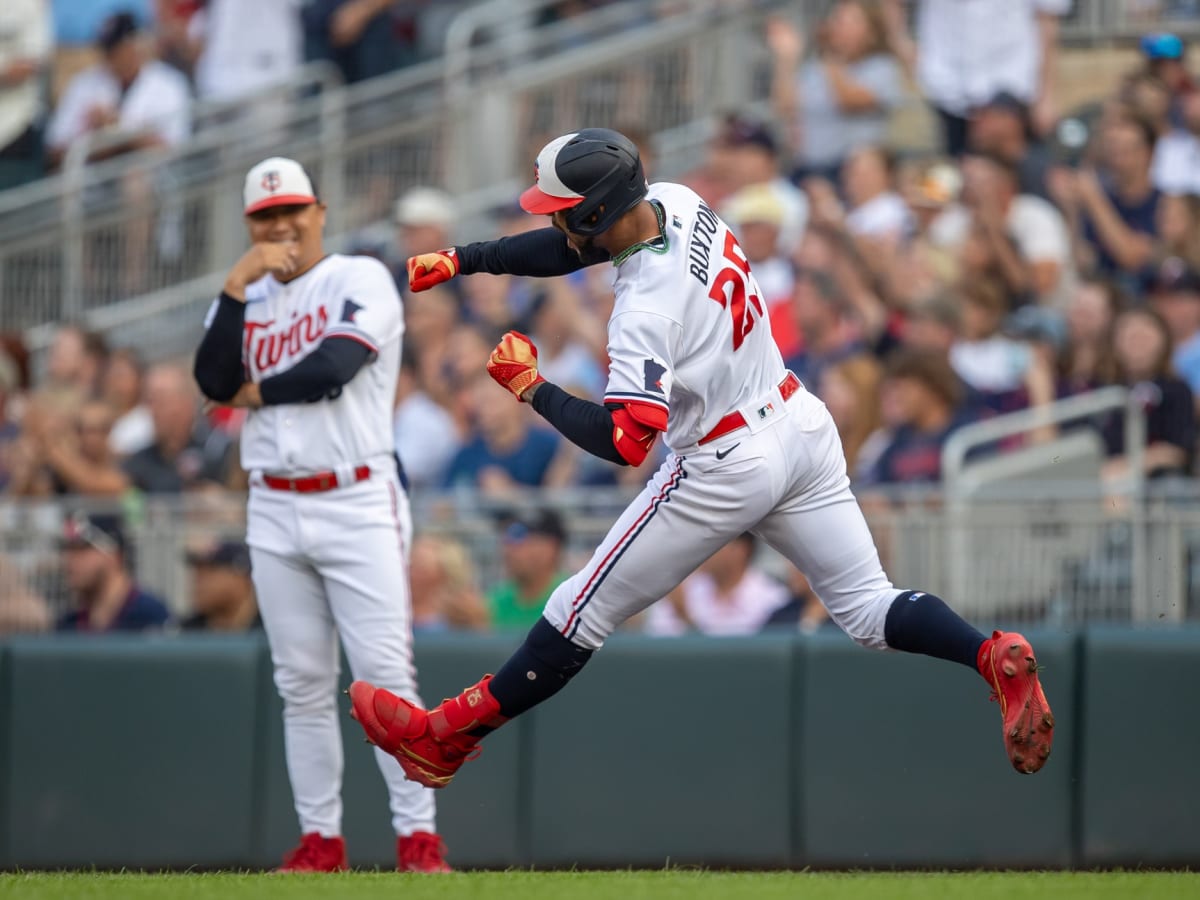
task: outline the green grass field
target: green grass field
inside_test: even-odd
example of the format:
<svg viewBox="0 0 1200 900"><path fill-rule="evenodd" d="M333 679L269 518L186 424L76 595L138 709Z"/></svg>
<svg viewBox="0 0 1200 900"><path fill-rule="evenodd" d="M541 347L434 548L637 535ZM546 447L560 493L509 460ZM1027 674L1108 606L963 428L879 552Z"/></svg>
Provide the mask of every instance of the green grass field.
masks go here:
<svg viewBox="0 0 1200 900"><path fill-rule="evenodd" d="M485 898L491 900L715 900L947 900L954 897L975 900L1182 900L1200 897L1200 874L1164 872L1060 873L725 873L673 870L657 872L515 872L461 873L445 876L416 876L387 873L353 873L342 875L200 874L141 875L137 874L69 873L0 874L0 897L84 900L139 900L143 898L180 898L184 900L237 900L241 898L292 900L343 898L364 900L449 900L453 898Z"/></svg>

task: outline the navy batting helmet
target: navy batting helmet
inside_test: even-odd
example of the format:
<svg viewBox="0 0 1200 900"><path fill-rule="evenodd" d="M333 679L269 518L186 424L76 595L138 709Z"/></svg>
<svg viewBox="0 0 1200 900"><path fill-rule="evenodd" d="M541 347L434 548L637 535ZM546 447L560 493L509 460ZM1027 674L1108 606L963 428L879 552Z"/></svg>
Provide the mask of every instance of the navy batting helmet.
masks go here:
<svg viewBox="0 0 1200 900"><path fill-rule="evenodd" d="M542 148L535 165L536 183L521 195L520 202L524 211L535 214L549 214L567 209L566 226L573 233L589 236L604 232L622 215L634 207L647 195L647 184L636 145L619 132L601 128L589 128L557 138Z"/></svg>

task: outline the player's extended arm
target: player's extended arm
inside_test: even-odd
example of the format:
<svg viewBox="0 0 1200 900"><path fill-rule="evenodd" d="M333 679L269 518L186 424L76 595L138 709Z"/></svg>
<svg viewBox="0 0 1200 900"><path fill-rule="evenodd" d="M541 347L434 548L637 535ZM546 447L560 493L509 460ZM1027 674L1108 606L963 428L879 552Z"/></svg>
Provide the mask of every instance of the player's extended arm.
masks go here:
<svg viewBox="0 0 1200 900"><path fill-rule="evenodd" d="M197 350L194 366L194 377L205 397L221 403L229 401L236 395L244 380L244 368L242 360L242 349L245 309L245 303L225 293L221 294L214 317Z"/></svg>
<svg viewBox="0 0 1200 900"><path fill-rule="evenodd" d="M551 277L569 274L587 266L606 261L610 258L604 251L594 250L583 257L572 250L564 234L553 228L544 228L491 241L475 243L413 257L408 260L409 287L415 291L423 291L458 275L484 273L539 277Z"/></svg>
<svg viewBox="0 0 1200 900"><path fill-rule="evenodd" d="M519 332L509 331L491 355L487 368L490 376L523 402L527 402L563 436L591 454L619 465L640 465L645 459L658 433L666 429L668 415L660 406L635 401L602 405L576 397L541 377L537 370L537 351L531 341Z"/></svg>

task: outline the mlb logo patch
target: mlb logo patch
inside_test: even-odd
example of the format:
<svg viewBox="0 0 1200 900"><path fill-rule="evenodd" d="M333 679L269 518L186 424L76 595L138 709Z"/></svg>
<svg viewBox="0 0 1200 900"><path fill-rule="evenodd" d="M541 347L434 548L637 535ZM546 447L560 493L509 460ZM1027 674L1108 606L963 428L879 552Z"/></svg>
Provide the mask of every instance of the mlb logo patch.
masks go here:
<svg viewBox="0 0 1200 900"><path fill-rule="evenodd" d="M773 403L768 403L764 406L758 409L758 415L760 420L764 420L775 412L775 408Z"/></svg>

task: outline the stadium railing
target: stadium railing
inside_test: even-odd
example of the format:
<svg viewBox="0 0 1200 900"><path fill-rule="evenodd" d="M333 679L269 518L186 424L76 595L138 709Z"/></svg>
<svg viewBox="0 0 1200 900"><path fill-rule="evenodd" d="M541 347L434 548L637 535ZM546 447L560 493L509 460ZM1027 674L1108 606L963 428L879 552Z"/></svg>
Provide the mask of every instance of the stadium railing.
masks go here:
<svg viewBox="0 0 1200 900"><path fill-rule="evenodd" d="M974 621L1067 627L1100 622L1171 624L1200 616L1200 485L1181 481L1149 484L1141 501L1120 503L1094 483L1009 485L1002 496L981 497L959 507L939 490L926 488L859 491L859 497L888 571L895 585L937 592ZM172 497L130 496L115 504L70 497L49 502L8 502L0 507L0 621L5 620L3 604L25 599L29 593L44 599L56 615L66 607L57 540L65 514L79 507L126 513L134 571L145 586L162 594L177 612L190 608L190 582L184 552L198 541L241 538L245 531L244 496L233 492ZM419 532L457 540L468 550L480 584L486 587L503 577L496 512L515 503L547 504L562 511L569 535L565 565L570 570L582 565L633 493L615 489L528 491L502 501L489 501L475 492L415 493L413 513ZM791 569L772 549L761 547L758 564L783 580Z"/></svg>

